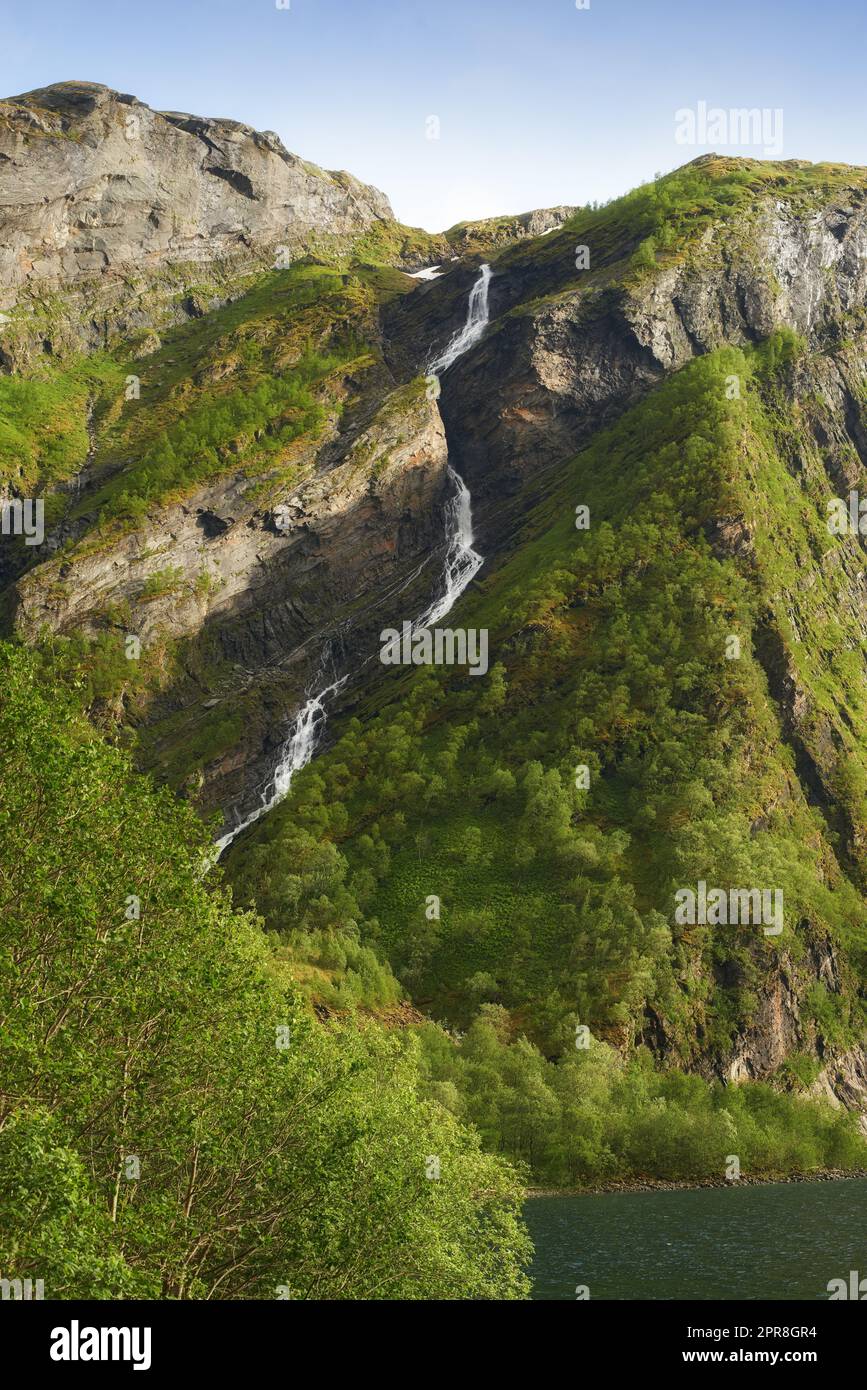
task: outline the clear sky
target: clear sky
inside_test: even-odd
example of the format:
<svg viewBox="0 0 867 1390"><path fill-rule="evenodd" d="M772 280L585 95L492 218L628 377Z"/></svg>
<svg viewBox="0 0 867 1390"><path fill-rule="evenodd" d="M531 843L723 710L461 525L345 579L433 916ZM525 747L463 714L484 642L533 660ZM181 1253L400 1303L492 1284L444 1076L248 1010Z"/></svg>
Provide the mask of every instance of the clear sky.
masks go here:
<svg viewBox="0 0 867 1390"><path fill-rule="evenodd" d="M10 96L66 78L96 81L134 94L153 107L235 118L279 134L289 149L327 168L344 168L388 193L399 219L437 231L463 219L608 198L712 148L762 157L762 149L728 144L717 137L691 147L675 142L675 111L684 108L764 108L783 111L783 156L867 164L867 0L589 0L590 9L578 11L574 0L288 0L192 0L0 0L0 93Z"/></svg>

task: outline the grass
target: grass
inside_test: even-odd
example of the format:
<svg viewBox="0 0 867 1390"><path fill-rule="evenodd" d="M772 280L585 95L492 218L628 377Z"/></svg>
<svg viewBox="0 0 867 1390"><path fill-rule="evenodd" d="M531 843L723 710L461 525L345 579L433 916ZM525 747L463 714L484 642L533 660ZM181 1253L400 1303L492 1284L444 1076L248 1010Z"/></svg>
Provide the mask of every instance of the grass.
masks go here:
<svg viewBox="0 0 867 1390"><path fill-rule="evenodd" d="M673 1047L688 1057L699 1045L724 1052L748 1025L768 973L778 970L781 951L797 979L812 945L830 935L850 964L833 1015L810 1004L804 975L805 1016L822 1036L855 1040L865 1021L855 982L867 965L860 882L831 817L809 801L755 645L761 626L786 634L794 594L805 628L838 622L853 657L844 674L833 641L792 650L798 679L813 699L853 711L834 725L846 751L824 770L830 802L844 806L857 827L867 749L857 617L831 569L808 588L799 583L805 534L818 540L822 514L799 489L784 463L785 426L796 409L784 385L794 371L810 369L801 347L784 336L753 353L727 347L687 365L564 468L551 494L529 519L521 546L460 603L449 623L490 630L491 661L501 673L500 689L451 669L396 674L392 701L346 733L295 781L292 796L228 860L237 885L275 926L284 916L280 885L288 872L300 883L293 913L306 911L301 844L333 845L344 865L340 888L314 876L309 892L314 922L330 900L333 921L359 921L363 940L378 944L423 1008L464 1027L476 1006L474 976L493 977L499 999L545 1047L555 1018L573 1010L617 1046L640 1029L646 1006L662 1016ZM783 885L787 928L778 943L747 928L673 930L673 890L701 878L711 883ZM756 557L716 552L708 533L719 516L742 516L755 535ZM574 792L574 768L583 762L592 768L590 794ZM591 506L591 531L573 529L576 499ZM733 631L743 638L742 660L726 661L726 639ZM820 755L823 729L808 723L799 736ZM432 923L424 910L430 893L441 898L441 919ZM725 386L734 373L744 384L740 399L728 399ZM715 972L725 967L739 982L722 989Z"/></svg>
<svg viewBox="0 0 867 1390"><path fill-rule="evenodd" d="M654 271L657 266L683 257L709 227L722 227L736 219L745 236L765 201L772 198L789 204L794 211L818 207L833 196L863 198L867 189L867 175L863 169L837 164L807 164L706 156L603 205L582 207L558 232L513 244L495 257L497 272L521 276L532 270L534 297L543 298L610 282L613 277L634 282ZM590 252L590 270L575 271L575 247L586 244Z"/></svg>
<svg viewBox="0 0 867 1390"><path fill-rule="evenodd" d="M13 376L0 376L0 484L23 496L36 495L72 477L85 463L89 451L88 416L93 406L98 419L98 409L112 393L121 392L125 375L123 364L102 355L74 361L60 370L54 369L30 379Z"/></svg>
<svg viewBox="0 0 867 1390"><path fill-rule="evenodd" d="M81 555L104 547L113 534L133 528L160 507L230 470L262 482L270 472L279 480L298 476L298 461L341 410L346 376L361 378L379 360L371 325L377 290L363 279L308 260L264 276L234 302L168 332L159 350L137 364L103 356L32 381L0 377L0 462L17 463L16 487L48 487L77 471L89 453L88 412L92 410L92 475L101 485L71 500L65 509L71 520L87 523L76 547ZM133 376L138 390L125 389Z"/></svg>

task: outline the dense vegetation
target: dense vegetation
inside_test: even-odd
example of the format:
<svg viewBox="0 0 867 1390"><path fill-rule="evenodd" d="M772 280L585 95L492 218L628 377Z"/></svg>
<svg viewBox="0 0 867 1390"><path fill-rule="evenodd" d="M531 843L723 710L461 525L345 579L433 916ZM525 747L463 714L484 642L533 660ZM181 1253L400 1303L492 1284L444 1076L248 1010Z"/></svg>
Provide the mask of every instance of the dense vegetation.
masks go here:
<svg viewBox="0 0 867 1390"><path fill-rule="evenodd" d="M417 1049L376 1028L321 1027L272 964L255 919L235 913L221 889L204 885L210 837L192 812L136 775L73 714L68 700L45 694L31 656L6 645L0 649L0 735L5 753L0 808L0 1272L6 1278L43 1278L47 1297L289 1298L510 1298L524 1296L527 1241L517 1217L517 1179L439 1104L421 1096Z"/></svg>
<svg viewBox="0 0 867 1390"><path fill-rule="evenodd" d="M732 1156L737 1156L743 1175L802 1172L818 1168L864 1167L867 1151L853 1115L757 1084L724 1087L678 1071L657 1069L646 1048L632 1054L628 1062L606 1043L590 1039L588 1048L575 1047L575 1036L564 1037L562 1055L549 1060L523 1036L515 1038L513 1022L503 1006L485 1004L465 1034L454 1039L430 1023L420 1029L429 1094L479 1131L486 1149L522 1160L538 1183L568 1188L641 1176L668 1180L723 1179Z"/></svg>
<svg viewBox="0 0 867 1390"><path fill-rule="evenodd" d="M373 962L387 960L417 1004L473 1038L483 1010L502 1006L496 1047L486 1024L494 1072L521 1077L508 1104L527 1111L524 1136L491 1108L452 1048L434 1047L430 1074L492 1144L528 1160L538 1176L557 1181L617 1172L721 1173L725 1153L742 1149L758 1169L808 1167L864 1153L851 1124L763 1087L731 1094L649 1072L642 1062L619 1072L612 1051L661 1040L671 1061L726 1054L750 1025L780 967L803 981L805 1051L850 1045L863 1034L864 900L842 835L804 795L757 648L769 624L781 634L799 679L828 710L827 687L860 715L861 682L827 639L828 618L852 625L841 597L846 572L829 565L809 591L796 580L807 553L832 545L823 521L830 482L819 466L798 486L785 462L792 420L782 383L800 368L803 345L784 333L753 353L726 348L691 363L581 454L525 527L522 546L461 605L451 622L490 629L492 671L481 682L452 667L395 673L395 698L374 720L350 721L333 747L296 779L292 799L236 847L229 870L242 901L254 902L328 1002L388 1007L394 995ZM702 879L713 884L783 886L785 933L774 939L753 926L676 926L674 891ZM845 750L828 773L854 822L860 814L865 748L842 719ZM590 1104L597 1136L582 1159L568 1141L570 1107L587 1108L583 1065L609 1077ZM813 957L832 943L849 965L836 992L811 974ZM714 542L717 516L743 518L750 559ZM812 1083L818 1070L807 1057L782 1067L777 1082L796 1091ZM569 1039L578 1023L587 1025L606 1064L573 1058ZM590 530L574 529L578 503L590 507ZM727 656L733 633L742 643L738 660ZM788 531L782 549L771 523Z"/></svg>
<svg viewBox="0 0 867 1390"><path fill-rule="evenodd" d="M675 374L559 471L543 501L514 509L521 529L449 620L490 630L491 671L480 681L457 669L392 670L293 785L291 800L235 843L226 867L235 907L207 862L210 836L189 809L141 779L73 713L82 707L108 729L154 674L122 653L129 612L105 612L106 631L45 640L34 658L8 647L0 655L0 730L7 758L0 793L0 1274L46 1278L48 1296L415 1298L522 1297L527 1246L517 1213L521 1178L561 1187L634 1177L721 1178L732 1154L748 1175L867 1165L855 1117L810 1095L824 1059L864 1040L867 956L862 869L867 761L858 550L824 526L835 461L821 446L825 378L862 380L863 340L833 342L827 356L782 331L755 349L721 348ZM146 356L53 368L32 383L0 378L0 465L17 489L68 480L89 452L95 483L86 497L54 496L83 534L50 563L59 566L224 470L241 475L261 505L299 480L323 428L385 382L375 308L407 287L393 263L448 252L442 242L393 227L371 231L349 265L307 262L263 276L240 297L173 330ZM593 247L587 285L638 280L736 212L741 236L758 193L798 204L852 186L853 170L705 159L603 207L582 208L562 231L507 249L497 266L545 296L575 293L574 244ZM139 732L139 753L160 736L161 773L177 786L241 738L243 700L188 727L181 695L164 723ZM785 932L676 923L674 892L695 882L784 889ZM799 997L799 1041L767 1084L720 1084L783 976ZM179 579L169 554L138 599L169 593ZM781 701L781 688L804 706L796 730ZM200 659L220 662L218 629ZM123 391L130 373L140 375L140 400ZM590 529L576 530L576 506L589 508ZM151 659L172 666L168 641Z"/></svg>

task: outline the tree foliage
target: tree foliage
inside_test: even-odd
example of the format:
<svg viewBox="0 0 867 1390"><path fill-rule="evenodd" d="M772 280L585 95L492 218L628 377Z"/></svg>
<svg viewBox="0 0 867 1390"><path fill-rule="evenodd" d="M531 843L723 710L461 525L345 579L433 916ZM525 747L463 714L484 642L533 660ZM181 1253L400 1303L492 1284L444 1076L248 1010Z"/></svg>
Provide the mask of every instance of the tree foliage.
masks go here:
<svg viewBox="0 0 867 1390"><path fill-rule="evenodd" d="M70 703L41 689L32 657L6 645L0 651L0 734L5 754L0 799L0 1264L4 1277L43 1277L47 1297L140 1295L173 1298L508 1298L524 1296L527 1243L518 1215L519 1189L514 1174L438 1103L420 1094L417 1051L379 1028L323 1027L277 971L255 918L234 912L225 890L210 885L208 833L190 810L152 787L72 715Z"/></svg>

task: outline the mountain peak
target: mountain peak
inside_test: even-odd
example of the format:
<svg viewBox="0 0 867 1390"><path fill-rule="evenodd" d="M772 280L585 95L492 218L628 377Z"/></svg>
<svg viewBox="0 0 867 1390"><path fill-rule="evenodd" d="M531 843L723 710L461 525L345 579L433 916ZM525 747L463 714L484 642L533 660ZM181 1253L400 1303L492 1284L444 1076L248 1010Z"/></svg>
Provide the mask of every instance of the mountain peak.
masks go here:
<svg viewBox="0 0 867 1390"><path fill-rule="evenodd" d="M124 105L137 104L137 98L130 94L123 94L103 84L77 80L66 80L2 99L3 104L42 108L46 110L83 114L108 101L115 101Z"/></svg>
<svg viewBox="0 0 867 1390"><path fill-rule="evenodd" d="M176 305L191 286L270 267L322 247L348 246L375 224L395 220L386 195L348 175L330 173L289 152L274 131L260 132L236 120L154 110L136 98L100 84L75 80L56 83L0 102L0 174L5 215L0 231L0 312L16 311L22 326L33 317L28 302L47 291L89 301L84 324L103 323L102 307L109 316L100 332L110 332L112 321L122 326L129 311L142 318L142 288L158 283Z"/></svg>

